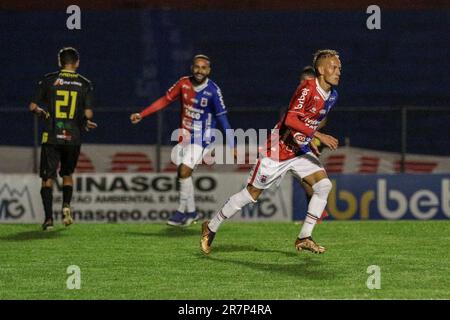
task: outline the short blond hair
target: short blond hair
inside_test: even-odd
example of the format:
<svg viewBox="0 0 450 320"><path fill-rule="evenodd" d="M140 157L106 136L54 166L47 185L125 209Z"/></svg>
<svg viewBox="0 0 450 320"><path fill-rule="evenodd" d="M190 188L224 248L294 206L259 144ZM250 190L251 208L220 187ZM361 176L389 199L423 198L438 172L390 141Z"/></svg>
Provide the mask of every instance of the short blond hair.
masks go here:
<svg viewBox="0 0 450 320"><path fill-rule="evenodd" d="M313 61L312 63L315 70L318 75L318 66L321 60L322 60L329 57L335 56L339 58L339 54L337 51L330 49L323 49L316 51L314 54Z"/></svg>

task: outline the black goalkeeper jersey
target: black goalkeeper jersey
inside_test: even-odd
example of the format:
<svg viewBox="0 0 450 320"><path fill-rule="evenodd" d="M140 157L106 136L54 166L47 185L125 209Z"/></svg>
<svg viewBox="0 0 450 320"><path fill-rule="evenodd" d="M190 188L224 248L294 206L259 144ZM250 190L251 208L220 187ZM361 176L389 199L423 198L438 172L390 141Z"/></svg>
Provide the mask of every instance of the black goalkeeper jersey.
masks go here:
<svg viewBox="0 0 450 320"><path fill-rule="evenodd" d="M84 110L88 109L92 109L92 93L93 89L92 84L88 79L73 71L67 70L59 70L61 71L46 74L43 79L39 81L35 96L32 101L49 112L50 117L45 120L45 125L41 143L56 144L80 145L82 132L85 124Z"/></svg>

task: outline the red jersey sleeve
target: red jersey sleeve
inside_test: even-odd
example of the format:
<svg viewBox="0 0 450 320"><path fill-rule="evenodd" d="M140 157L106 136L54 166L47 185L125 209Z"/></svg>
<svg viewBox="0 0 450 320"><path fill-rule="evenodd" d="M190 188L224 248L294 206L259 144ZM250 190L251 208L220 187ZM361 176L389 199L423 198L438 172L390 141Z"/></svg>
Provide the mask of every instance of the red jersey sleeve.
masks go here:
<svg viewBox="0 0 450 320"><path fill-rule="evenodd" d="M165 96L163 96L147 107L142 111L140 113L141 117L143 118L148 116L164 108L170 104L172 102Z"/></svg>
<svg viewBox="0 0 450 320"><path fill-rule="evenodd" d="M305 122L306 115L311 105L313 93L311 88L309 85L309 81L303 81L299 87L291 100L288 112L285 121L285 125L311 138L315 130L307 126Z"/></svg>
<svg viewBox="0 0 450 320"><path fill-rule="evenodd" d="M172 102L178 99L181 95L181 90L182 86L183 78L179 80L174 84L174 85L167 90L166 94L166 98Z"/></svg>
<svg viewBox="0 0 450 320"><path fill-rule="evenodd" d="M167 90L166 95L160 98L140 112L141 117L146 117L166 107L172 102L176 100L180 97L183 78L179 79L174 85Z"/></svg>

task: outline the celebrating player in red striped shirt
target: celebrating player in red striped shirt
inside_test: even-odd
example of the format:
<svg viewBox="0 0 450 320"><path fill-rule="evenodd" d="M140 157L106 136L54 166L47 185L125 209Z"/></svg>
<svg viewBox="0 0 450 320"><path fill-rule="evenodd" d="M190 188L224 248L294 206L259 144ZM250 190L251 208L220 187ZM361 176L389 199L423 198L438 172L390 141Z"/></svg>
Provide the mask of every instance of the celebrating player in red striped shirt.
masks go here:
<svg viewBox="0 0 450 320"><path fill-rule="evenodd" d="M187 138L187 143L181 143L177 145L177 159L174 160L178 166L178 179L180 186L180 204L178 209L168 221L169 226L187 226L199 218L195 207L193 182L191 177L194 169L208 152L207 146L212 142L211 132L216 126L216 122L219 122L226 133L227 129L231 129L227 116L227 111L220 88L214 82L208 78L211 70L211 61L206 55L197 55L193 57L191 69L193 75L180 78L163 96L139 113L135 113L130 116L131 123L136 124L144 118L164 108L179 98L181 105L181 118L180 125L181 137ZM234 146L234 139L232 135L226 134L228 143L232 150L236 158L236 150Z"/></svg>
<svg viewBox="0 0 450 320"><path fill-rule="evenodd" d="M296 250L307 250L317 253L325 253L325 248L317 244L312 238L312 231L326 206L328 195L331 190L332 185L320 161L310 149L310 142L314 137L318 139L326 146L333 150L338 147L338 141L333 137L317 131L318 126L336 102L338 97L337 92L333 87L338 85L341 72L341 63L337 51L327 49L316 52L314 56L313 63L316 74L316 78L303 81L299 86L291 99L288 110L282 120L278 123L274 132L278 139L270 139L267 146L266 154L260 157L250 173L247 183L247 187L230 197L226 203L210 221L205 221L202 226L201 250L206 254L210 253L212 242L221 223L231 217L247 204L256 202L262 191L269 188L274 184L279 185L286 172L291 172L296 176L311 185L314 192L308 205L308 209L305 221L295 242ZM278 143L269 143L276 140Z"/></svg>

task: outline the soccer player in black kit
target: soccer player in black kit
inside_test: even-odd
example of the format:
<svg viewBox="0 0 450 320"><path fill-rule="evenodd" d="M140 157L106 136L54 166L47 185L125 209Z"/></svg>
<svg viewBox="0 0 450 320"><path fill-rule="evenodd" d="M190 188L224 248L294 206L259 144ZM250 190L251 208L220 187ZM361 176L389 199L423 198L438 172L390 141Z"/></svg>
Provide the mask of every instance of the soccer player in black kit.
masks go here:
<svg viewBox="0 0 450 320"><path fill-rule="evenodd" d="M35 95L30 104L29 108L30 112L34 113L45 121L41 145L40 174L42 180L41 195L45 212L45 220L42 226L43 230L47 230L53 228L53 216L52 205L53 199L52 188L53 180L57 179L57 169L60 164L59 174L63 179L63 222L66 227L73 223L70 205L73 189L73 182L72 175L76 167L80 152L82 131L92 129L98 126L91 120L93 116L92 107L92 83L86 78L76 72L79 65L79 55L76 49L69 47L65 47L59 51L58 56L59 71L47 74L39 81Z"/></svg>

